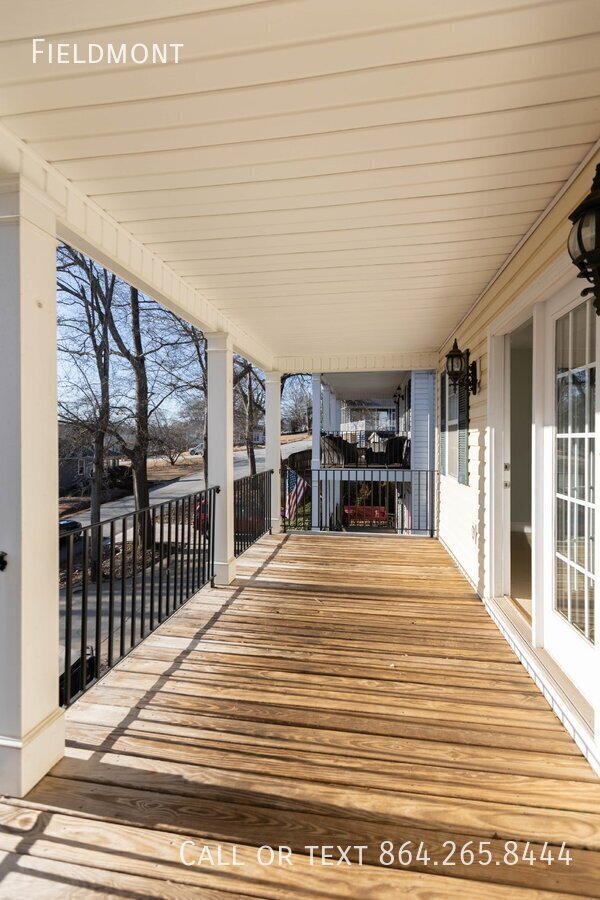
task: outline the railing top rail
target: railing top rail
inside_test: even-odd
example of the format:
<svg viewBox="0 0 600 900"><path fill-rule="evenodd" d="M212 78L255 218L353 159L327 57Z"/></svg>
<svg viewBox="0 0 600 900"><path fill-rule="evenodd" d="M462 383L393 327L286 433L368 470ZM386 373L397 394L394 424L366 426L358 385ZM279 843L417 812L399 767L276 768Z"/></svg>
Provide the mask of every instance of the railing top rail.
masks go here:
<svg viewBox="0 0 600 900"><path fill-rule="evenodd" d="M140 516L153 510L178 502L185 501L193 497L197 497L202 494L215 493L220 493L221 487L212 485L214 486L203 488L178 497L173 497L140 509L135 509L119 514L108 519L102 520L97 523L84 525L77 529L78 533L103 526L109 526L113 523L121 522L126 518L133 516ZM68 532L63 536L68 537Z"/></svg>
<svg viewBox="0 0 600 900"><path fill-rule="evenodd" d="M264 470L251 474L244 475L234 479L234 483L238 483L244 480L248 480L275 473L273 469Z"/></svg>

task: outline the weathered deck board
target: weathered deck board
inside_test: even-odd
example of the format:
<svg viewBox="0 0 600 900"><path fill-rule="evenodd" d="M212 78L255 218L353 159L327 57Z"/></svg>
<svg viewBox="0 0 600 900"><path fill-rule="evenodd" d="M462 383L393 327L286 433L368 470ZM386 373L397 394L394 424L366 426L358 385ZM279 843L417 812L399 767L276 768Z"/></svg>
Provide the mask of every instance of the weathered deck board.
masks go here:
<svg viewBox="0 0 600 900"><path fill-rule="evenodd" d="M600 894L600 783L497 631L475 595L437 541L365 536L292 535L266 538L240 559L236 585L202 592L126 658L68 712L68 754L24 801L0 801L0 897L197 897L219 900L229 897L523 897ZM572 864L443 865L449 839L459 845L488 840L495 859L501 859L508 839L539 856L546 841L571 847ZM184 867L179 860L179 846L184 839L226 850L236 843L244 867ZM305 846L365 844L364 866L311 866ZM388 868L377 864L382 840L427 845L430 864ZM256 860L257 846L287 844L292 850L293 866L261 867Z"/></svg>

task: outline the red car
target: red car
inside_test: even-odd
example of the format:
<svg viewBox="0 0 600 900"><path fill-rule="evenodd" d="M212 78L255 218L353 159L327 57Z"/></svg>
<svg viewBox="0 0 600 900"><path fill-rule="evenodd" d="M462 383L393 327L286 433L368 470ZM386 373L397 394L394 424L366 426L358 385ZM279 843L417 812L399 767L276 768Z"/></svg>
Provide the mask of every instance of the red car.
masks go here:
<svg viewBox="0 0 600 900"><path fill-rule="evenodd" d="M244 505L239 503L235 505L234 516L234 527L237 532L247 531L251 532L261 527L264 522L264 506L260 503L247 510ZM208 533L209 523L209 513L207 499L203 498L196 504L194 520L194 529Z"/></svg>

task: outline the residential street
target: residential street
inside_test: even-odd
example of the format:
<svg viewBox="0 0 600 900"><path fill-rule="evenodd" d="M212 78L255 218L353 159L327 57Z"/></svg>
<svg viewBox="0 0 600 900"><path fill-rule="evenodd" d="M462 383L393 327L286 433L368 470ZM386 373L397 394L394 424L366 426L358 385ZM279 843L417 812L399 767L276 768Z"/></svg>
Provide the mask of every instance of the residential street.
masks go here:
<svg viewBox="0 0 600 900"><path fill-rule="evenodd" d="M196 491L204 490L204 477L202 472L196 472L152 490L150 496L152 505L180 498ZM135 507L132 495L102 505L102 520L105 521L134 512ZM248 461L246 451L234 451L234 479L241 478L248 474ZM310 438L298 441L290 442L281 445L282 456L285 460L293 453L310 448L311 444ZM264 471L265 457L264 447L256 450L257 471ZM90 523L90 516L89 509L71 516L85 526ZM116 526L116 534L120 533L122 523L118 522Z"/></svg>

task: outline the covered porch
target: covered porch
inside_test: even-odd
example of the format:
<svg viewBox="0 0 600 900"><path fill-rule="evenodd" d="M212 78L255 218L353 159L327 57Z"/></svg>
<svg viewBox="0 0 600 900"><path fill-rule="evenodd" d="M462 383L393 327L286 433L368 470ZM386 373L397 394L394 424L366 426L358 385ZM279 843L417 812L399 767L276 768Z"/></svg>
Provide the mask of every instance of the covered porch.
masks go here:
<svg viewBox="0 0 600 900"><path fill-rule="evenodd" d="M184 898L419 895L516 896L527 890L599 895L600 667L597 518L600 322L567 252L571 215L588 195L600 156L600 5L594 0L461 0L415 4L393 0L189 0L43 4L22 0L3 21L0 66L0 383L3 387L0 455L0 895L87 893ZM108 531L110 584L114 583L115 539L159 534L159 554L143 564L142 623L149 609L150 629L123 628L139 587L122 564L120 644L100 672L103 587L97 574L95 684L66 711L59 693L61 621L57 520L57 245L68 244L203 332L206 354L209 481L204 492L130 523L95 525L99 547ZM387 400L408 396L398 372L427 387L420 432L412 420L409 442L377 441L353 460L322 460L322 429L339 439L343 381L379 381L391 373ZM282 490L281 384L289 372L313 377L313 420L303 496L311 485L310 534L280 533L298 517ZM259 490L234 479L232 373L236 353L264 373L265 469ZM186 50L169 66L58 64L48 49L132 40L137 47L168 39ZM190 865L178 855L183 841L238 848L246 866ZM367 845L363 866L312 864L309 845ZM513 532L527 545L528 606L520 609L510 563ZM363 506L390 534L324 534L321 529L364 526ZM289 845L292 863L262 864L256 849L265 844ZM386 840L404 855L388 868L373 851ZM87 626L64 640L86 654ZM500 854L507 840L517 842L519 863ZM31 61L31 41L44 40L46 51ZM114 589L109 586L107 622L114 621ZM65 706L79 693L66 683ZM445 368L452 354L465 372ZM92 616L77 596L83 624ZM386 484L383 502L370 484Z"/></svg>
<svg viewBox="0 0 600 900"><path fill-rule="evenodd" d="M0 873L3 896L62 896L101 889L104 896L211 897L364 896L430 896L505 897L536 896L540 890L597 897L600 885L600 788L593 772L504 641L466 580L437 541L411 538L291 534L265 537L241 558L234 584L201 591L68 711L66 757L22 800L4 799L0 805ZM553 864L505 864L506 846L519 856L553 854ZM382 865L380 844L385 841L404 850L401 863ZM271 863L266 845L283 848L284 864ZM563 841L572 857L570 865L557 858ZM341 847L351 863L340 860Z"/></svg>

